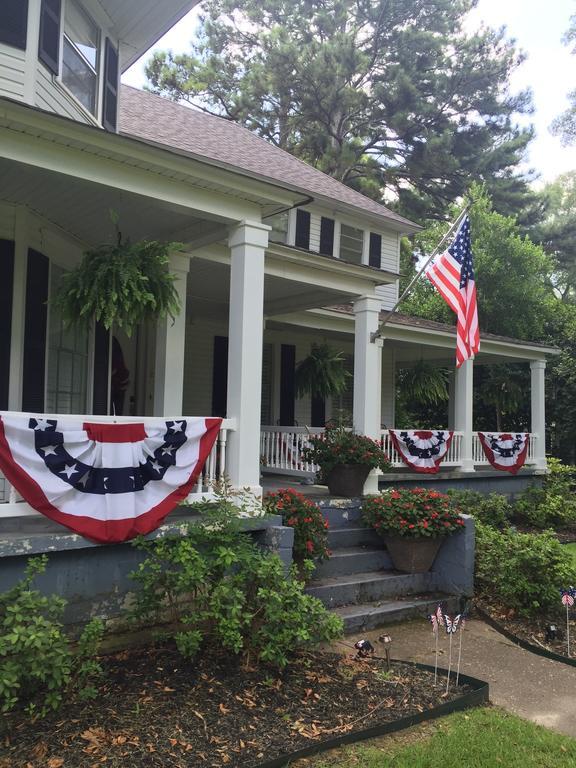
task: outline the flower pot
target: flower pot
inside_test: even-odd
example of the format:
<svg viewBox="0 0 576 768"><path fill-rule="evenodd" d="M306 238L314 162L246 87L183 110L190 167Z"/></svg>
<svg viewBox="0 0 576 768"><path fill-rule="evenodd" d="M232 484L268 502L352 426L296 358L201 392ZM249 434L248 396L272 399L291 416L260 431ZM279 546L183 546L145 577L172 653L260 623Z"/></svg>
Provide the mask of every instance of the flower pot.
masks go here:
<svg viewBox="0 0 576 768"><path fill-rule="evenodd" d="M330 471L326 477L326 482L331 495L341 496L350 498L355 497L362 496L365 482L370 471L370 467L359 464L338 464Z"/></svg>
<svg viewBox="0 0 576 768"><path fill-rule="evenodd" d="M418 537L414 538L397 536L384 536L383 538L395 569L407 573L421 573L429 571L441 546L443 539L439 538Z"/></svg>

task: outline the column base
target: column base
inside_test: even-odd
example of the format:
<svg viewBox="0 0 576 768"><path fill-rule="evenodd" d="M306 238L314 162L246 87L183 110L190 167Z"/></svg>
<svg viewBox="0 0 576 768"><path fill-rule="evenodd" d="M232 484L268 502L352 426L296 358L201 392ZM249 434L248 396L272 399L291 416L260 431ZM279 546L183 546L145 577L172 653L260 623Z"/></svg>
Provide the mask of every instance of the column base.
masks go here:
<svg viewBox="0 0 576 768"><path fill-rule="evenodd" d="M460 472L465 473L473 473L476 471L473 460L469 459L465 459L467 460L463 460L461 465L459 468Z"/></svg>
<svg viewBox="0 0 576 768"><path fill-rule="evenodd" d="M375 494L379 493L378 481L381 473L377 470L372 470L368 476L364 485L363 491L363 495Z"/></svg>

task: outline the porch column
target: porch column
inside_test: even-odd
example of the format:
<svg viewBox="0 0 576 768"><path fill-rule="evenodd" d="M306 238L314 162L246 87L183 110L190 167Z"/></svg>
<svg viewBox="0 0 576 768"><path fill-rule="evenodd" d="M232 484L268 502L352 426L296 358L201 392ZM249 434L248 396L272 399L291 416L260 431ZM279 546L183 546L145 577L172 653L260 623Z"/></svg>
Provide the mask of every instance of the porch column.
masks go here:
<svg viewBox="0 0 576 768"><path fill-rule="evenodd" d="M154 385L154 416L181 416L183 407L184 362L185 356L186 294L187 276L190 265L189 257L174 253L170 257L170 272L176 275L175 285L182 309L173 322L170 318L159 321L157 325L156 340Z"/></svg>
<svg viewBox="0 0 576 768"><path fill-rule="evenodd" d="M24 353L24 343L26 300L26 292L28 249L28 215L25 207L17 207L15 215L15 242L12 311L8 405L9 410L17 411L22 409Z"/></svg>
<svg viewBox="0 0 576 768"><path fill-rule="evenodd" d="M461 472L474 472L473 449L473 359L467 359L455 372L454 399L454 429L463 433L461 448Z"/></svg>
<svg viewBox="0 0 576 768"><path fill-rule="evenodd" d="M545 378L546 360L536 360L530 362L531 378L531 430L536 436L534 450L535 468L538 470L546 470L546 450L545 427Z"/></svg>
<svg viewBox="0 0 576 768"><path fill-rule="evenodd" d="M231 253L227 403L227 417L235 419L237 428L229 433L226 472L233 486L239 488L250 488L255 494L261 494L260 477L260 436L264 293L264 261L270 227L256 221L244 221L228 236Z"/></svg>
<svg viewBox="0 0 576 768"><path fill-rule="evenodd" d="M353 421L355 431L375 439L380 438L381 416L382 349L383 340L379 338L373 343L370 335L378 329L381 298L367 296L359 299L354 304L355 326ZM370 473L364 488L364 493L378 493L378 469Z"/></svg>

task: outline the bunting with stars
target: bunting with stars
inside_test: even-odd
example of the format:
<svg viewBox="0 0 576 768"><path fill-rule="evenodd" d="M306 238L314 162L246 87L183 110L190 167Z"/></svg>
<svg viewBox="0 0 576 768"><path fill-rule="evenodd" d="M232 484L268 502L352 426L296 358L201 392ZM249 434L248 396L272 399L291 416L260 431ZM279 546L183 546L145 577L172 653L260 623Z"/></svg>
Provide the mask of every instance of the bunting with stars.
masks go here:
<svg viewBox="0 0 576 768"><path fill-rule="evenodd" d="M118 543L155 530L175 507L187 497L197 481L218 434L221 422L219 418L194 418L162 421L156 418L147 423L85 423L56 418L0 413L0 468L8 480L34 509L79 534L100 543Z"/></svg>

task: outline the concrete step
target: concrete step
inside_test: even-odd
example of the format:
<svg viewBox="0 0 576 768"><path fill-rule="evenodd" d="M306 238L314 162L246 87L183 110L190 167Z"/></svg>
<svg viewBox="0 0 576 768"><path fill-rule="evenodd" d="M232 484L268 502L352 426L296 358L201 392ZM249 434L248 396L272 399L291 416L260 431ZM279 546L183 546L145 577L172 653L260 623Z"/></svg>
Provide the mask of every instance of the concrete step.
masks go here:
<svg viewBox="0 0 576 768"><path fill-rule="evenodd" d="M386 569L390 570L392 566L388 552L382 547L347 547L349 548L338 549L333 552L329 559L319 564L314 573L314 579L321 579L349 574L361 573Z"/></svg>
<svg viewBox="0 0 576 768"><path fill-rule="evenodd" d="M416 596L404 599L374 602L356 605L338 607L332 611L343 619L345 634L352 634L412 618L424 618L431 613L441 601L448 612L453 613L458 609L458 597L437 594Z"/></svg>
<svg viewBox="0 0 576 768"><path fill-rule="evenodd" d="M334 502L319 504L325 518L328 522L330 528L337 528L352 527L357 528L362 526L361 508L359 503L343 503L340 505Z"/></svg>
<svg viewBox="0 0 576 768"><path fill-rule="evenodd" d="M405 574L393 571L374 571L313 580L306 589L307 593L320 599L326 607L331 609L341 606L359 603L366 603L378 600L387 600L417 593L429 592L435 588L434 575L430 573L416 574Z"/></svg>
<svg viewBox="0 0 576 768"><path fill-rule="evenodd" d="M375 547L383 547L383 540L372 528L362 527L336 527L328 530L328 547L332 550L343 548L356 547L369 545Z"/></svg>

